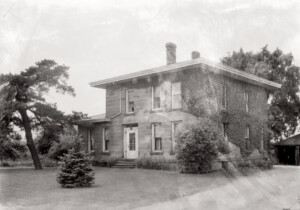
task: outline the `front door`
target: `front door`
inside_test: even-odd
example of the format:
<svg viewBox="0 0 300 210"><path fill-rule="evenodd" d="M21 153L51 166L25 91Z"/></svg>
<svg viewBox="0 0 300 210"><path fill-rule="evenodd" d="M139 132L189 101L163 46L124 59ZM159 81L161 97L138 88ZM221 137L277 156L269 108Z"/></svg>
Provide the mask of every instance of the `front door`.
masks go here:
<svg viewBox="0 0 300 210"><path fill-rule="evenodd" d="M126 128L125 131L125 158L130 159L134 159L138 158L138 132L136 127L134 128Z"/></svg>

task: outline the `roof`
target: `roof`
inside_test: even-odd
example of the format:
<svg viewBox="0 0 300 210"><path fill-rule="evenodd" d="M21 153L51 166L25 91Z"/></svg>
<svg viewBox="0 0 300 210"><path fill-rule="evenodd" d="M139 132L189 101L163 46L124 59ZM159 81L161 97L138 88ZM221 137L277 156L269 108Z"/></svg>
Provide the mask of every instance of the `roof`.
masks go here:
<svg viewBox="0 0 300 210"><path fill-rule="evenodd" d="M106 118L106 114L104 113L105 114L100 114L84 118L79 121L78 120L78 124L83 125L88 125L101 122L110 122L111 120L110 118Z"/></svg>
<svg viewBox="0 0 300 210"><path fill-rule="evenodd" d="M294 135L288 138L277 143L275 143L275 145L280 146L291 146L300 145L300 134L295 134L297 135Z"/></svg>
<svg viewBox="0 0 300 210"><path fill-rule="evenodd" d="M188 68L186 67L198 66L202 66L202 65L210 67L209 69L214 72L223 74L228 75L237 79L258 85L260 85L270 89L274 89L281 88L281 84L268 80L246 72L242 71L236 69L219 63L215 63L210 61L203 58L199 58L186 61L163 66L149 69L119 76L106 79L93 82L89 83L93 87L102 88L106 88L106 86L117 83L122 82L136 78L144 78L153 75L161 73L169 73L178 71Z"/></svg>

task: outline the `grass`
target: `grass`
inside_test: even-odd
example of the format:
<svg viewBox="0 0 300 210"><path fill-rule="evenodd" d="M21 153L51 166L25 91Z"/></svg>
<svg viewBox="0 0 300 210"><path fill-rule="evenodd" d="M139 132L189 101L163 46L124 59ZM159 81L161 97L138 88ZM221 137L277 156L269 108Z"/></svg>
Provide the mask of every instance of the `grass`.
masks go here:
<svg viewBox="0 0 300 210"><path fill-rule="evenodd" d="M41 171L36 171L32 169L19 169L15 168L5 169L0 169L0 205L13 208L22 206L27 209L77 209L84 204L84 209L88 208L103 209L131 209L137 207L150 205L154 203L161 202L174 199L208 189L218 187L224 183L224 177L222 172L213 173L208 175L194 175L180 174L176 172L158 171L152 171L140 169L124 169L96 168L95 180L95 184L92 188L65 189L61 188L56 182L56 170L47 168Z"/></svg>

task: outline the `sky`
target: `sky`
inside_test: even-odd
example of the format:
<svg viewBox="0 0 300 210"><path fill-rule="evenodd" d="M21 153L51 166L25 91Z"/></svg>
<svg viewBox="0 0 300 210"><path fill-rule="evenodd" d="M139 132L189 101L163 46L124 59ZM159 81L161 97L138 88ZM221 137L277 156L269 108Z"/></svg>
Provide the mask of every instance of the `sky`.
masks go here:
<svg viewBox="0 0 300 210"><path fill-rule="evenodd" d="M246 51L259 51L263 46L268 45L270 50L281 49L285 53L292 53L294 57L294 64L300 66L300 1L252 0L212 0L208 1L194 0L153 0L149 1L137 0L87 0L83 1L73 0L53 0L49 1L39 0L22 1L12 0L0 0L0 73L19 73L42 59L53 59L59 64L64 64L70 67L70 75L69 84L75 88L76 97L51 93L46 96L49 101L57 104L58 108L67 113L74 111L81 111L90 115L105 113L105 90L90 87L89 82L160 66L166 65L166 54L165 43L170 42L177 44L177 61L191 60L191 52L195 50L200 52L202 57L218 62L230 52L242 48Z"/></svg>

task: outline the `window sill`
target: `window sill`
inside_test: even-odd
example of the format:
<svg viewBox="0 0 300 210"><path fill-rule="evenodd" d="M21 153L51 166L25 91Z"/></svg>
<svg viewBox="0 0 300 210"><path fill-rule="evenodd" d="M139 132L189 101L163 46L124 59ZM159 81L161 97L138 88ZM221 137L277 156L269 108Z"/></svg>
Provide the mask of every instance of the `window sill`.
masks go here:
<svg viewBox="0 0 300 210"><path fill-rule="evenodd" d="M153 151L149 153L151 154L149 155L163 155L163 151Z"/></svg>
<svg viewBox="0 0 300 210"><path fill-rule="evenodd" d="M182 111L183 110L182 106L181 108L171 108L171 111Z"/></svg>
<svg viewBox="0 0 300 210"><path fill-rule="evenodd" d="M135 112L129 112L131 113L126 113L126 116L135 115Z"/></svg>
<svg viewBox="0 0 300 210"><path fill-rule="evenodd" d="M155 113L164 111L161 109L154 109L153 111L153 109L149 112L151 113Z"/></svg>
<svg viewBox="0 0 300 210"><path fill-rule="evenodd" d="M110 151L104 151L100 153L103 155L110 155Z"/></svg>

